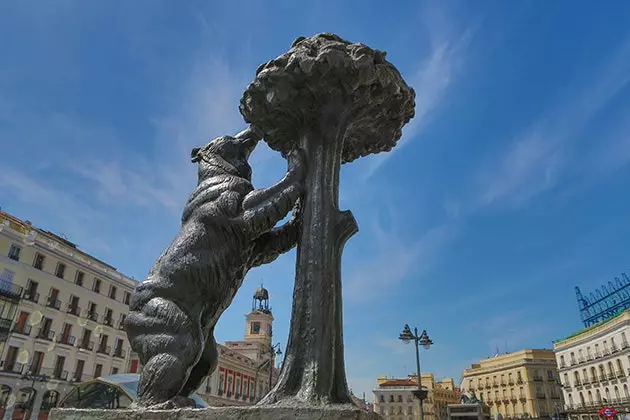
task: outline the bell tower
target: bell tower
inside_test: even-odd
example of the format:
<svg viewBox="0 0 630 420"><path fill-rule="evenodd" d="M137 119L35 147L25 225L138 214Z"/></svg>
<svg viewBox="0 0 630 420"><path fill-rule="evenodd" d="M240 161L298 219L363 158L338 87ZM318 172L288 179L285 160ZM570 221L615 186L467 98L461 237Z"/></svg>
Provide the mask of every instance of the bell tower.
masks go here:
<svg viewBox="0 0 630 420"><path fill-rule="evenodd" d="M269 293L262 285L254 292L252 304L252 311L246 315L246 328L244 341L249 342L253 342L263 344L270 347L272 338L272 325L274 320L269 303Z"/></svg>

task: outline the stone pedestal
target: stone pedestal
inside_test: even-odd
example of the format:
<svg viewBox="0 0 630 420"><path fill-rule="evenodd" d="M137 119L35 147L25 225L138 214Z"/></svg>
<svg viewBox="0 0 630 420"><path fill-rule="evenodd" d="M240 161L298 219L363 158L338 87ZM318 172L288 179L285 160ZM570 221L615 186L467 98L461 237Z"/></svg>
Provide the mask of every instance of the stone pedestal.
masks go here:
<svg viewBox="0 0 630 420"><path fill-rule="evenodd" d="M383 420L377 413L364 411L354 407L337 407L317 408L299 407L295 408L283 407L221 407L201 409L187 409L156 411L146 410L105 410L57 409L52 410L49 420Z"/></svg>

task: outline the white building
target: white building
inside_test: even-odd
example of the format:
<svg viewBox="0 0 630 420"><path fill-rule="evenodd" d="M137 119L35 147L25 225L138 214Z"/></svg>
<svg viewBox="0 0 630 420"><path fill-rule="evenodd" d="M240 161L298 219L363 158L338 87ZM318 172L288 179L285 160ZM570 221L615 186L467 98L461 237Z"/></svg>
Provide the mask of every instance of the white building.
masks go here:
<svg viewBox="0 0 630 420"><path fill-rule="evenodd" d="M605 406L616 408L620 413L630 413L630 397L628 379L630 371L630 346L628 340L630 336L630 312L625 311L617 316L580 331L573 335L554 344L554 349L562 383L567 415L575 419L599 419L598 410Z"/></svg>
<svg viewBox="0 0 630 420"><path fill-rule="evenodd" d="M0 418L45 419L47 411L78 382L101 376L129 371L138 362L131 362L126 334L122 329L122 323L127 313L130 295L136 282L109 265L82 251L68 240L0 211Z"/></svg>

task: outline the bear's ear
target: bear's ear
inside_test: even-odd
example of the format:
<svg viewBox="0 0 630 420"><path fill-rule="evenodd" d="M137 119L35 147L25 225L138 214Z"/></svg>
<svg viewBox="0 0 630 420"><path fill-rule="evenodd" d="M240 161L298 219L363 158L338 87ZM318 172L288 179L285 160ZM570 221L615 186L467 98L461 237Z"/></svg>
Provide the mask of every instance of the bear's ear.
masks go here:
<svg viewBox="0 0 630 420"><path fill-rule="evenodd" d="M193 148L191 152L191 162L195 163L199 162L200 158L200 154L199 153L201 149L201 148L196 147L198 148Z"/></svg>

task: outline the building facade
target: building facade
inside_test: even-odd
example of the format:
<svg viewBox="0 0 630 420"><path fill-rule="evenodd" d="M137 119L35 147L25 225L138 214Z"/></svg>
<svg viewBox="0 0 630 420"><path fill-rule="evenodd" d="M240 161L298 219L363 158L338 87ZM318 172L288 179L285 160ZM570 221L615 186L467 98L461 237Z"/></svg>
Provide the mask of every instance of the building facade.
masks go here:
<svg viewBox="0 0 630 420"><path fill-rule="evenodd" d="M44 419L48 410L78 382L97 377L127 371L133 367L126 335L122 327L135 281L119 272L113 267L78 249L76 245L65 238L35 227L30 223L0 211L0 417L5 419L18 418Z"/></svg>
<svg viewBox="0 0 630 420"><path fill-rule="evenodd" d="M557 363L563 387L563 391L567 414L574 419L595 419L599 417L598 411L604 406L614 407L621 413L630 413L630 399L628 379L630 372L630 346L628 342L630 335L630 311L625 311L617 316L580 331L565 339L554 343Z"/></svg>
<svg viewBox="0 0 630 420"><path fill-rule="evenodd" d="M473 393L489 406L493 417L499 414L505 419L526 418L551 418L563 407L563 399L554 352L548 349L536 350L528 349L505 354L482 360L463 372L463 385L468 393Z"/></svg>
<svg viewBox="0 0 630 420"><path fill-rule="evenodd" d="M377 388L373 391L374 397L373 410L381 415L384 419L401 420L420 420L420 406L419 401L412 393L418 389L417 376L413 374L407 378L401 379L382 376L377 378ZM433 374L427 373L421 375L423 388L429 392L423 403L423 411L425 420L447 420L447 405L459 403L461 396L460 390L456 387L452 378L446 378L441 381L436 381Z"/></svg>

